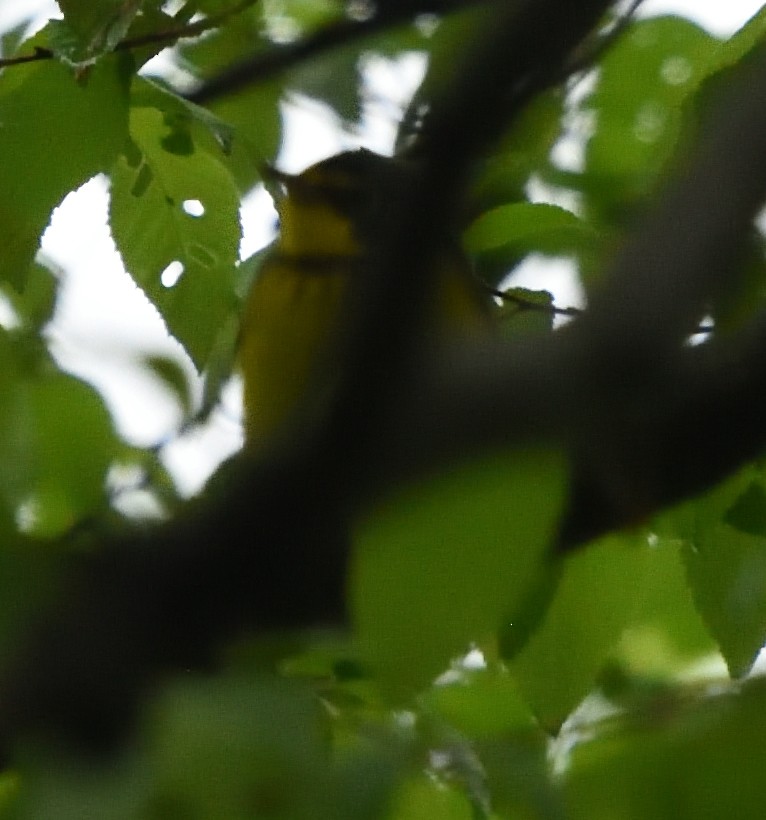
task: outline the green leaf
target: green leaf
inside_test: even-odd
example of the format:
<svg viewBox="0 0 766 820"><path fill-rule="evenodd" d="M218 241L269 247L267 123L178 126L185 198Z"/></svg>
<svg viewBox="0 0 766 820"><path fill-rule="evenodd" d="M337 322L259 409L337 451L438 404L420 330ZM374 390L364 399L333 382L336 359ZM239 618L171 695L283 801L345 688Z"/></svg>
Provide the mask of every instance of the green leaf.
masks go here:
<svg viewBox="0 0 766 820"><path fill-rule="evenodd" d="M459 791L422 776L406 783L395 796L390 816L399 820L432 820L436 818L443 820L473 820L476 816L466 797Z"/></svg>
<svg viewBox="0 0 766 820"><path fill-rule="evenodd" d="M0 131L0 155L13 160L0 163L0 231L4 237L0 265L0 276L21 290L52 210L70 192L98 173L107 170L123 147L127 130L127 75L124 55L102 61L89 72L86 81L78 83L64 66L49 62L26 66L12 75L7 73L0 77L0 109L2 120Z"/></svg>
<svg viewBox="0 0 766 820"><path fill-rule="evenodd" d="M507 335L514 335L519 332L534 332L549 331L553 330L554 312L554 300L552 294L547 291L535 291L518 287L503 290L503 304L499 314L499 318Z"/></svg>
<svg viewBox="0 0 766 820"><path fill-rule="evenodd" d="M483 160L480 175L472 190L472 199L476 201L479 212L485 212L497 206L526 200L526 186L533 173L545 178L550 166L549 155L555 143L561 136L564 96L559 89L554 89L534 99L519 115L508 132L490 155Z"/></svg>
<svg viewBox="0 0 766 820"><path fill-rule="evenodd" d="M95 59L112 50L125 35L142 4L142 0L56 0L64 15L64 21L53 20L49 22L51 42L51 46L61 58L74 65L82 65L92 63Z"/></svg>
<svg viewBox="0 0 766 820"><path fill-rule="evenodd" d="M234 137L234 128L229 124L206 109L180 97L148 78L136 77L133 82L131 93L131 104L136 107L154 108L163 112L167 122L195 123L209 132L224 153L228 154L231 150Z"/></svg>
<svg viewBox="0 0 766 820"><path fill-rule="evenodd" d="M647 571L646 547L637 539L613 535L569 557L555 596L540 627L514 660L511 667L536 714L545 728L557 729L569 713L591 690L604 663L616 646L625 628L634 620L637 607L641 600L643 587L649 578Z"/></svg>
<svg viewBox="0 0 766 820"><path fill-rule="evenodd" d="M746 470L704 498L694 503L696 526L695 536L685 552L687 571L695 602L707 626L717 642L733 676L741 676L747 672L766 641L766 539L761 535L748 533L749 527L757 531L757 501L763 491L762 479L754 478L753 470ZM730 521L732 516L741 528L735 528Z"/></svg>
<svg viewBox="0 0 766 820"><path fill-rule="evenodd" d="M503 668L497 667L478 670L463 670L454 681L434 686L423 695L421 702L428 710L436 712L453 727L470 739L486 739L533 728L534 723L529 707L523 698L515 681Z"/></svg>
<svg viewBox="0 0 766 820"><path fill-rule="evenodd" d="M145 813L149 799L146 771L141 767L142 760L128 754L114 758L85 760L75 755L65 756L37 746L27 746L26 755L21 755L18 790L9 813L2 816L11 820L35 820L54 817L58 820L136 820L150 817L161 818L170 816L158 813L153 815Z"/></svg>
<svg viewBox="0 0 766 820"><path fill-rule="evenodd" d="M383 503L362 526L352 571L351 610L359 639L368 661L395 694L405 694L423 686L448 667L450 659L466 651L472 642L492 639L506 614L521 600L534 579L554 532L565 491L565 471L560 454L544 450L532 450L511 455L503 454L461 468L426 483L408 488Z"/></svg>
<svg viewBox="0 0 766 820"><path fill-rule="evenodd" d="M152 816L223 818L241 820L264 816L309 818L322 789L322 776L327 776L327 719L319 702L309 690L283 679L229 676L212 679L193 678L173 684L156 704L147 727L152 743L156 784L153 803L167 812Z"/></svg>
<svg viewBox="0 0 766 820"><path fill-rule="evenodd" d="M745 534L763 538L766 538L766 490L760 482L753 480L725 513L724 522Z"/></svg>
<svg viewBox="0 0 766 820"><path fill-rule="evenodd" d="M91 387L73 377L61 373L21 382L9 407L11 414L8 427L4 427L4 445L15 449L23 465L13 484L13 500L17 506L17 519L22 531L37 537L50 538L64 533L85 517L104 505L106 472L117 451L117 441L110 418L100 397Z"/></svg>
<svg viewBox="0 0 766 820"><path fill-rule="evenodd" d="M584 221L569 211L558 206L542 203L513 203L497 207L481 215L466 231L464 237L467 250L472 253L479 253L507 246L519 251L535 251L550 255L564 255L574 253L581 249L591 248L598 240L598 233Z"/></svg>
<svg viewBox="0 0 766 820"><path fill-rule="evenodd" d="M192 388L186 371L178 360L169 356L152 355L143 358L142 363L163 385L178 403L184 417L189 415L193 406L193 397Z"/></svg>
<svg viewBox="0 0 766 820"><path fill-rule="evenodd" d="M167 127L161 111L140 107L131 113L131 133L141 156L120 159L112 171L112 189L110 217L113 234L128 271L158 309L170 331L184 346L199 369L203 367L214 344L219 328L234 305L234 274L240 236L237 190L224 165L211 154L198 149L188 154L166 150Z"/></svg>
<svg viewBox="0 0 766 820"><path fill-rule="evenodd" d="M641 575L641 588L631 621L620 640L619 655L633 674L654 678L666 678L679 673L692 662L715 652L716 646L695 606L686 573L683 542L658 540L642 550L643 564Z"/></svg>
<svg viewBox="0 0 766 820"><path fill-rule="evenodd" d="M595 128L586 150L587 177L591 185L587 202L597 216L609 223L615 220L620 224L636 201L650 190L675 145L680 132L683 99L694 90L711 52L719 42L703 29L688 20L668 16L635 21L608 52L602 62L595 90L586 100L583 107L592 114Z"/></svg>
<svg viewBox="0 0 766 820"><path fill-rule="evenodd" d="M736 64L741 61L751 52L761 44L766 34L766 7L762 7L731 37L717 48L710 59L708 66L708 72Z"/></svg>
<svg viewBox="0 0 766 820"><path fill-rule="evenodd" d="M55 308L58 290L60 271L56 270L50 261L39 257L30 267L28 277L22 293L18 293L14 288L8 287L5 294L25 328L33 332L37 332L51 319Z"/></svg>
<svg viewBox="0 0 766 820"><path fill-rule="evenodd" d="M568 820L716 820L723 817L742 818L761 816L763 801L763 771L766 764L766 749L762 741L766 728L766 700L763 683L759 680L740 697L709 698L686 709L666 697L650 714L631 716L592 742L586 741L576 748L564 782Z"/></svg>
<svg viewBox="0 0 766 820"><path fill-rule="evenodd" d="M260 180L260 170L263 163L274 163L282 142L282 117L279 104L282 97L283 81L280 77L248 85L239 92L227 95L204 107L233 127L236 134L229 163L230 168L243 192ZM205 37L190 43L182 43L179 47L185 67L200 78L206 78L223 70L239 59L243 59L264 48L272 48L265 40L261 15L262 4L258 4L246 13L239 14L231 23L211 32Z"/></svg>
<svg viewBox="0 0 766 820"><path fill-rule="evenodd" d="M362 79L359 46L354 43L346 46L327 51L319 54L290 70L284 81L291 92L304 95L328 105L346 125L351 127L358 126L362 111L361 106L362 102L361 95Z"/></svg>

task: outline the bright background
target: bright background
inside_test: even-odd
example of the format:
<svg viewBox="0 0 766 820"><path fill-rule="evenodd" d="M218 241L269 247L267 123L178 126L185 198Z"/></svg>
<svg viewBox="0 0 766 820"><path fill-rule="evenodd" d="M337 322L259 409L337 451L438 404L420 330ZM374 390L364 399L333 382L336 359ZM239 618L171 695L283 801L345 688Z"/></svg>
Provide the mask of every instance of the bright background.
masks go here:
<svg viewBox="0 0 766 820"><path fill-rule="evenodd" d="M62 285L55 315L47 330L52 350L63 367L95 384L105 397L122 436L141 446L163 445L163 459L184 492L194 492L223 458L241 447L241 397L236 383L226 390L223 403L204 428L180 437L176 434L182 421L182 409L166 388L142 363L147 355L168 355L182 362L194 389L199 389L194 369L180 345L168 335L160 316L125 273L107 228L108 195L105 183L98 177L67 197L56 211L43 238L42 251L61 269ZM287 170L294 171L350 145L336 131L335 122L315 104L292 104L285 109L287 136L280 163ZM645 0L640 12L643 16L670 13L684 14L719 36L729 36L762 6L758 0ZM243 258L272 239L276 217L263 190L252 194L243 205L244 236L241 251ZM381 99L406 100L420 74L417 61L380 64L374 82ZM549 266L526 269L517 283L551 288L561 304L577 302L579 296L566 270ZM53 0L0 0L0 28L4 29L34 14L39 27L49 16L59 16ZM366 146L385 152L390 149L395 124L383 113L375 118L365 141ZM0 301L0 324L13 322L12 315Z"/></svg>

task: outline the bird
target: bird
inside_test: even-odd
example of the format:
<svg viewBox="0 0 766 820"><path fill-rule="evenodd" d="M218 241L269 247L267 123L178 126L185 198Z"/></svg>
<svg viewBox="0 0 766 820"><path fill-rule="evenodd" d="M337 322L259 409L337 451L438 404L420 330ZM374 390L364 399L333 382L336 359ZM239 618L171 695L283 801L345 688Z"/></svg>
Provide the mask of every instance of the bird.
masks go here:
<svg viewBox="0 0 766 820"><path fill-rule="evenodd" d="M248 448L258 449L279 434L311 391L332 391L338 377L337 361L346 299L354 276L362 273L369 262L378 224L387 207L386 193L410 160L380 155L366 149L348 150L323 160L294 175L268 168L265 176L280 189L276 205L279 218L279 235L265 254L244 302L238 347L238 359L243 378L245 442ZM459 237L445 230L443 244L435 254L437 277L427 322L434 333L449 335L483 333L492 325L492 304L487 290L482 288L460 246Z"/></svg>

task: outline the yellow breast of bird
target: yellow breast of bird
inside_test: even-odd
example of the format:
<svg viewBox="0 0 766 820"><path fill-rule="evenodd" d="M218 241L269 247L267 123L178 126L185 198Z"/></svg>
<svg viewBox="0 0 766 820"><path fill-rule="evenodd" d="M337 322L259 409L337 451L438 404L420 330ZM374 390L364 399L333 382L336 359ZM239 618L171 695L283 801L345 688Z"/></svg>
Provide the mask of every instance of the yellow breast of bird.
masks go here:
<svg viewBox="0 0 766 820"><path fill-rule="evenodd" d="M281 256L266 260L251 291L245 311L239 354L244 380L245 431L248 444L256 444L272 435L298 403L316 373L321 372L329 390L330 382L325 373L331 371L330 353L335 347L341 313L350 274L350 264L341 258L336 261L335 271L328 265L317 271L312 263Z"/></svg>

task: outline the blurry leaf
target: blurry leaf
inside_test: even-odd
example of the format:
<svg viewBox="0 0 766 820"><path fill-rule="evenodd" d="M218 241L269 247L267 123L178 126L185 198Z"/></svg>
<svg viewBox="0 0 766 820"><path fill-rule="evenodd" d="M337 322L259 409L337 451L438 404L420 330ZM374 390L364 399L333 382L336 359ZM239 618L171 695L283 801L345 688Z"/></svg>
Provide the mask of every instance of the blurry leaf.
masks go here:
<svg viewBox="0 0 766 820"><path fill-rule="evenodd" d="M5 543L10 545L14 531L37 538L53 538L68 532L76 525L104 508L106 473L119 447L108 412L96 391L78 379L56 371L36 335L0 331L0 453L0 528L6 532Z"/></svg>
<svg viewBox="0 0 766 820"><path fill-rule="evenodd" d="M434 710L453 727L470 739L485 739L520 730L529 730L535 725L528 706L522 696L514 679L502 668L496 667L478 670L464 670L457 680L433 686L422 697L422 702L430 711Z"/></svg>
<svg viewBox="0 0 766 820"><path fill-rule="evenodd" d="M590 186L587 202L595 216L609 224L616 220L620 225L635 205L652 187L676 143L682 116L681 102L695 87L717 41L702 28L683 18L666 16L635 21L608 52L602 62L595 90L586 100L584 106L594 117L595 129L586 149L586 169Z"/></svg>
<svg viewBox="0 0 766 820"><path fill-rule="evenodd" d="M30 11L27 17L23 19L11 28L0 30L0 53L4 56L11 55L17 53L25 35L28 31L32 18L32 12Z"/></svg>
<svg viewBox="0 0 766 820"><path fill-rule="evenodd" d="M307 689L286 680L232 676L227 678L207 679L195 677L172 684L156 703L147 729L152 740L155 776L154 802L157 807L166 806L167 817L192 817L240 820L271 816L309 819L321 792L323 776L328 774L326 719L319 703Z"/></svg>
<svg viewBox="0 0 766 820"><path fill-rule="evenodd" d="M472 194L472 200L476 203L474 212L485 213L501 205L526 200L526 186L531 176L536 173L544 176L548 171L550 153L561 134L564 95L557 88L534 100L518 117L500 143L484 161Z"/></svg>
<svg viewBox="0 0 766 820"><path fill-rule="evenodd" d="M553 330L554 314L553 310L554 302L552 294L547 291L534 291L524 288L517 287L503 290L503 304L499 313L499 319L503 326L504 331L509 335L521 332L544 332Z"/></svg>
<svg viewBox="0 0 766 820"><path fill-rule="evenodd" d="M177 30L185 21L176 15L167 14L158 7L163 5L159 2L151 3L144 0L140 14L134 17L128 30L121 39L125 41L137 42L146 37L149 41L141 46L131 45L130 52L134 65L134 71L138 72L147 62L173 44L173 39L160 39L152 41L152 36L159 33ZM139 80L138 76L134 76L134 83Z"/></svg>
<svg viewBox="0 0 766 820"><path fill-rule="evenodd" d="M763 802L762 775L766 760L763 738L766 727L766 700L762 681L757 681L740 697L709 698L683 711L678 704L667 703L664 709L658 704L651 723L636 714L634 729L627 720L605 736L577 746L564 782L569 820L718 820L723 817L740 818L760 816Z"/></svg>
<svg viewBox="0 0 766 820"><path fill-rule="evenodd" d="M731 514L740 524L757 529L754 518L757 496L762 489L753 489L752 470L746 470L694 504L696 515L696 533L685 554L688 575L695 602L703 619L717 642L733 676L741 676L747 672L766 640L766 538L737 529L726 521Z"/></svg>
<svg viewBox="0 0 766 820"><path fill-rule="evenodd" d="M737 274L731 277L730 284L725 293L721 293L710 306L710 314L718 333L729 333L742 329L763 309L766 302L766 246L762 235L756 234L754 230L745 243L740 256L732 261L732 272Z"/></svg>
<svg viewBox="0 0 766 820"><path fill-rule="evenodd" d="M731 37L716 48L708 64L708 72L722 68L739 62L762 43L766 34L766 7L762 7Z"/></svg>
<svg viewBox="0 0 766 820"><path fill-rule="evenodd" d="M466 231L464 235L467 250L475 254L505 246L511 246L518 252L536 251L547 255L566 255L594 245L598 240L598 234L592 227L569 211L558 206L542 203L525 203L503 205L481 215Z"/></svg>
<svg viewBox="0 0 766 820"><path fill-rule="evenodd" d="M283 25L289 20L296 28L302 32L341 18L346 14L345 3L341 0L284 0L279 4L277 11L270 16L277 19L276 26Z"/></svg>
<svg viewBox="0 0 766 820"><path fill-rule="evenodd" d="M199 420L204 420L219 402L222 390L236 370L237 362L236 358L239 341L240 325L240 316L239 311L234 311L224 320L211 350L205 367L202 397L198 416Z"/></svg>
<svg viewBox="0 0 766 820"><path fill-rule="evenodd" d="M27 281L21 294L9 289L8 297L21 320L27 329L34 331L38 331L51 319L55 308L59 282L57 274L60 273L48 267L45 260L39 258L30 267Z"/></svg>
<svg viewBox="0 0 766 820"><path fill-rule="evenodd" d="M644 552L647 548L626 537L614 536L606 538L567 558L564 574L541 626L513 661L511 669L518 678L521 688L544 727L555 730L591 689L604 662L616 646L624 629L633 621L648 576Z"/></svg>
<svg viewBox="0 0 766 820"><path fill-rule="evenodd" d="M395 796L390 816L396 820L446 820L472 820L476 817L466 797L460 791L432 781L423 775L417 779L407 781Z"/></svg>
<svg viewBox="0 0 766 820"><path fill-rule="evenodd" d="M117 450L117 442L109 415L97 393L78 379L62 374L55 374L42 378L29 378L19 382L13 394L6 398L2 411L3 433L0 445L8 453L15 453L15 476L0 478L0 488L17 510L17 523L22 531L36 537L49 538L61 535L104 504L106 472Z"/></svg>
<svg viewBox="0 0 766 820"><path fill-rule="evenodd" d="M158 309L170 331L186 348L197 367L201 369L207 360L221 324L234 304L233 282L240 235L237 192L225 167L211 154L198 150L189 155L172 154L162 147L166 129L161 112L143 107L132 112L131 133L142 154L136 164L123 157L112 171L110 218L113 234L128 271Z"/></svg>
<svg viewBox="0 0 766 820"><path fill-rule="evenodd" d="M716 645L695 607L686 574L683 557L683 545L679 542L660 541L641 552L644 558L641 576L641 587L631 623L623 634L620 644L619 655L628 663L631 673L652 676L667 676L676 674L692 661L715 651Z"/></svg>
<svg viewBox="0 0 766 820"><path fill-rule="evenodd" d="M528 818L536 820L569 820L564 810L558 785L551 777L547 754L549 739L540 729L535 732L514 733L478 741L473 743L483 768L493 810L492 818Z"/></svg>
<svg viewBox="0 0 766 820"><path fill-rule="evenodd" d="M192 412L193 402L192 388L187 374L182 365L177 359L167 356L152 355L144 358L143 363L162 383L178 402L184 418Z"/></svg>
<svg viewBox="0 0 766 820"><path fill-rule="evenodd" d="M60 820L144 820L150 816L144 812L148 802L146 771L140 766L141 761L130 755L102 760L92 759L87 761L75 755L67 756L28 744L21 758L18 793L9 813L2 816L11 820L40 820L45 817ZM159 819L168 815L150 815Z"/></svg>
<svg viewBox="0 0 766 820"><path fill-rule="evenodd" d="M0 277L22 289L42 233L53 209L65 196L99 172L107 170L123 146L127 130L127 79L122 56L103 60L91 70L85 83L77 83L64 66L49 62L26 66L23 71L0 76L0 156L14 159L0 164L0 230L4 237L3 252L0 256Z"/></svg>
<svg viewBox="0 0 766 820"><path fill-rule="evenodd" d="M359 45L352 44L323 53L311 58L290 71L285 80L286 85L292 92L305 95L328 105L345 124L352 125L358 123L361 113L360 87L361 83Z"/></svg>
<svg viewBox="0 0 766 820"><path fill-rule="evenodd" d="M283 90L283 77L251 84L239 92L227 95L205 107L213 116L233 127L236 137L233 142L228 164L242 191L247 190L260 179L261 164L275 161L282 141L282 117L279 105ZM227 25L194 42L180 44L179 49L183 59L183 65L201 79L215 75L236 61L271 46L264 38L263 26L259 12L263 4L256 4L252 9L239 15Z"/></svg>
<svg viewBox="0 0 766 820"><path fill-rule="evenodd" d="M732 506L727 510L724 516L724 522L743 533L766 539L766 490L760 482L753 481L736 500Z"/></svg>
<svg viewBox="0 0 766 820"><path fill-rule="evenodd" d="M421 130L423 113L428 111L434 99L440 99L448 90L454 79L455 65L455 55L465 52L466 48L475 43L476 38L482 34L487 24L492 22L494 11L485 4L468 4L468 5L438 19L438 26L431 20L431 29L426 40L419 49L428 48L428 70L406 112L401 132L397 138L397 149L405 147L409 139ZM424 30L430 21L426 18Z"/></svg>
<svg viewBox="0 0 766 820"><path fill-rule="evenodd" d="M470 643L494 636L504 615L526 594L553 535L565 490L565 469L558 454L541 449L511 454L498 455L438 477L427 484L409 487L380 505L360 529L358 546L352 570L351 605L356 628L364 653L384 682L401 695L423 686L448 666L450 659L467 650Z"/></svg>
<svg viewBox="0 0 766 820"><path fill-rule="evenodd" d="M280 102L282 95L282 86L277 81L249 87L240 93L228 95L210 106L215 115L233 127L235 136L227 163L241 190L248 190L260 181L264 164L273 163L279 153L283 136L283 126Z"/></svg>

